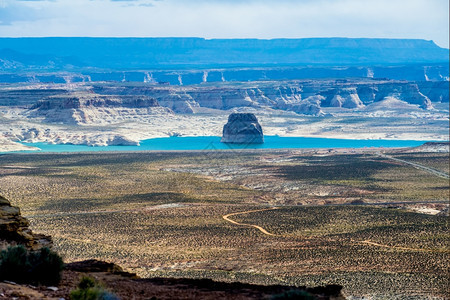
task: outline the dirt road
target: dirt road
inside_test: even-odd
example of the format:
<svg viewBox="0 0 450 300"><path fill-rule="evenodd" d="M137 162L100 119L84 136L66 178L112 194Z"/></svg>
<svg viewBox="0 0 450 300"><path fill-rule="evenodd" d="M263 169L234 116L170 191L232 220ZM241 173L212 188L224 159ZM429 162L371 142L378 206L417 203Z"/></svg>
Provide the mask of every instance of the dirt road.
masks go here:
<svg viewBox="0 0 450 300"><path fill-rule="evenodd" d="M386 248L402 250L416 251L429 252L445 252L443 253L449 252L446 250L436 250L428 249L412 248L397 246L392 246L376 243L369 240L359 241L352 241L359 244L364 244L369 245Z"/></svg>
<svg viewBox="0 0 450 300"><path fill-rule="evenodd" d="M447 173L428 167L412 162L392 157L383 153L377 153L378 156L395 161L410 165L418 169L423 170L441 178L450 179L450 177Z"/></svg>
<svg viewBox="0 0 450 300"><path fill-rule="evenodd" d="M275 210L280 208L274 207L271 208L263 209L247 211L234 213L229 214L222 216L223 219L233 224L243 226L252 227L257 229L263 233L263 234L271 236L279 236L281 235L276 235L269 232L260 226L251 224L240 223L230 219L229 217L239 215L251 213L256 212L266 211L271 210Z"/></svg>

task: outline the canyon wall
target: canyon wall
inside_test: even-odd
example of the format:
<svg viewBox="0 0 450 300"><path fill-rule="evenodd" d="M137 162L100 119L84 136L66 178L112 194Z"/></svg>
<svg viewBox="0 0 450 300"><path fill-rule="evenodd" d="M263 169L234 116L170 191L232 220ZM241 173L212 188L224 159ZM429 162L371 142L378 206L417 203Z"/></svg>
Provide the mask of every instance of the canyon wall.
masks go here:
<svg viewBox="0 0 450 300"><path fill-rule="evenodd" d="M13 72L0 69L0 82L9 83L31 83L35 82L48 83L72 83L105 81L120 82L143 82L156 85L188 85L208 83L247 81L291 80L338 78L342 79L355 78L371 78L416 81L449 81L449 66L447 62L439 64L417 64L386 66L313 66L279 67L264 68L260 67L244 68L208 69L185 70L181 69L174 70L120 71L99 71L83 70L76 72Z"/></svg>
<svg viewBox="0 0 450 300"><path fill-rule="evenodd" d="M68 93L61 95L50 96L40 100L34 104L25 112L26 116L36 118L43 117L45 122L81 125L96 125L107 124L111 122L124 121L131 120L139 116L149 117L156 114L172 114L171 110L160 106L157 100L150 97L138 95L123 95L119 96L101 95L85 92L80 92L76 93ZM118 144L128 144L125 140Z"/></svg>
<svg viewBox="0 0 450 300"><path fill-rule="evenodd" d="M209 86L174 87L123 85L118 86L105 84L93 85L93 91L98 94L111 95L143 95L154 98L163 106L167 107L178 113L194 113L196 107L203 107L222 110L226 110L237 107L266 107L277 109L293 111L302 114L321 115L320 107L340 107L352 109L361 107L389 98L393 98L427 109L432 108L432 102L448 102L448 85L443 84L425 85L412 82L401 81L373 80L309 80L305 81L279 82L258 82L235 84L228 84ZM419 89L424 88L424 93Z"/></svg>
<svg viewBox="0 0 450 300"><path fill-rule="evenodd" d="M155 85L140 83L91 83L68 85L34 85L4 89L0 95L0 107L4 107L5 111L14 112L8 107L20 109L18 113L27 118L38 119L46 123L55 123L79 125L103 125L125 121L151 122L152 116L172 114L193 114L200 113L206 109L212 109L218 112L238 108L252 108L288 111L303 115L320 116L325 115L324 108L330 107L357 110L388 99L394 99L426 110L433 109L433 103L449 103L449 89L448 82L416 82L392 80L358 79L334 79L328 80L262 81L195 85L185 86ZM379 104L373 109L384 109Z"/></svg>

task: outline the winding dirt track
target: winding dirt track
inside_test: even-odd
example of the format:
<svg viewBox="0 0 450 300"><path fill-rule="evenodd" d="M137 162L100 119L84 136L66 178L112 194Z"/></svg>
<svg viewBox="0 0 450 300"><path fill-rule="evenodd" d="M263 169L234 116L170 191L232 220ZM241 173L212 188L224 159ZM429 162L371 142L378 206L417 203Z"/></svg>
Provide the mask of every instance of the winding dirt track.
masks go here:
<svg viewBox="0 0 450 300"><path fill-rule="evenodd" d="M271 208L261 209L241 212L233 213L221 216L223 219L231 223L236 225L256 228L264 234L270 236L283 236L281 235L277 235L269 232L260 226L251 224L241 223L235 221L229 218L232 216L264 211L274 210L281 209L278 207L273 207ZM400 250L428 252L449 252L446 250L439 250L425 249L413 248L397 246L392 246L376 243L369 240L360 241L350 240L354 243L368 245L385 248Z"/></svg>
<svg viewBox="0 0 450 300"><path fill-rule="evenodd" d="M404 250L408 250L426 252L447 252L449 251L443 250L438 250L426 249L412 248L397 246L391 246L377 243L369 241L370 240L366 240L362 241L352 241L359 244L365 244L380 247L393 249Z"/></svg>
<svg viewBox="0 0 450 300"><path fill-rule="evenodd" d="M233 213L222 216L223 219L233 224L242 226L251 227L255 228L262 232L263 234L271 236L281 236L269 232L260 226L251 224L241 223L235 221L230 219L229 217L239 215L257 212L272 210L280 209L277 207L271 207L273 208L261 209L248 211Z"/></svg>

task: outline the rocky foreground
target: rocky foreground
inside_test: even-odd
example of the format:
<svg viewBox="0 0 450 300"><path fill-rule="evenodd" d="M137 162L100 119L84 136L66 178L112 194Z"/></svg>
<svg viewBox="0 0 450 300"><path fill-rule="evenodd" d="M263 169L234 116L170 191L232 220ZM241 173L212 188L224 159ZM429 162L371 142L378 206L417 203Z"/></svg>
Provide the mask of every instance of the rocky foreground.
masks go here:
<svg viewBox="0 0 450 300"><path fill-rule="evenodd" d="M46 247L51 247L53 243L51 237L45 235L33 233L29 227L29 221L25 218L21 216L20 209L11 205L9 201L1 196L0 197L0 250L5 248L9 245L16 245L20 244L23 245L30 250L37 250Z"/></svg>
<svg viewBox="0 0 450 300"><path fill-rule="evenodd" d="M48 287L42 286L38 287L19 285L9 282L0 282L0 299L16 297L22 299L68 299L70 291L75 289L81 277L86 276L94 278L99 282L103 284L106 289L113 293L121 299L165 299L169 300L184 299L235 299L239 300L250 299L269 299L273 296L293 290L304 291L314 296L318 300L335 300L346 299L341 293L342 286L336 285L330 285L311 288L275 285L267 286L239 283L240 282L230 283L218 282L208 279L159 278L138 278L135 274L124 272L118 265L95 260L91 260L67 264L62 275L62 280L58 287Z"/></svg>

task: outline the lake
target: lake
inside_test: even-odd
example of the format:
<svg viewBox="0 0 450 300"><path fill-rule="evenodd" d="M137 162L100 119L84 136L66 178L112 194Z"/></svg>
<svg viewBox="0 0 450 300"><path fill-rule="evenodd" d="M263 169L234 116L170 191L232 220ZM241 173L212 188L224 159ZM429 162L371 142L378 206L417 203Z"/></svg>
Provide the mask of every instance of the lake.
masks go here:
<svg viewBox="0 0 450 300"><path fill-rule="evenodd" d="M421 145L428 141L408 140L366 140L344 139L317 138L305 137L291 137L265 136L265 144L225 144L220 142L221 137L211 136L202 136L200 137L175 137L155 138L141 141L141 146L117 146L95 147L82 145L62 144L32 143L23 143L24 145L37 147L42 150L38 152L70 152L115 151L134 151L157 150L208 150L231 149L281 149L320 148L353 148L376 147L383 147L387 148L396 147L412 147ZM32 153L37 151L20 151L23 153Z"/></svg>

